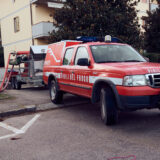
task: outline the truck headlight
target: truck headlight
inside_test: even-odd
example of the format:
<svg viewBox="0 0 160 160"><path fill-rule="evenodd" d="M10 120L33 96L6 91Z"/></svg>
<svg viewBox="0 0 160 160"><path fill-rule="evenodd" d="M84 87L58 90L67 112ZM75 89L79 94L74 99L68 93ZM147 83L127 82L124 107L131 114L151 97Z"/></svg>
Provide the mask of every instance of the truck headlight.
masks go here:
<svg viewBox="0 0 160 160"><path fill-rule="evenodd" d="M134 75L132 76L125 76L123 80L123 85L126 86L146 86L147 85L145 76L143 75Z"/></svg>

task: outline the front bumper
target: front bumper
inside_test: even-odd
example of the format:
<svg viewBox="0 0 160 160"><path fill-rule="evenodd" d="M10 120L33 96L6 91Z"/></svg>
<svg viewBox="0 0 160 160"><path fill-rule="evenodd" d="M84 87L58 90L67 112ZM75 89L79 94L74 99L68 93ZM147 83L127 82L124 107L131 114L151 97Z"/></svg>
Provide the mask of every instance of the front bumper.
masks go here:
<svg viewBox="0 0 160 160"><path fill-rule="evenodd" d="M121 110L134 110L148 108L148 109L153 108L159 108L160 106L159 104L160 100L160 88L156 89L157 88L152 88L148 86L138 87L130 87L119 86L115 87L117 88L119 100L119 105Z"/></svg>
<svg viewBox="0 0 160 160"><path fill-rule="evenodd" d="M121 107L124 110L134 110L148 108L148 109L155 108L159 108L160 106L159 104L160 100L160 95L154 95L150 96L118 96L120 97Z"/></svg>

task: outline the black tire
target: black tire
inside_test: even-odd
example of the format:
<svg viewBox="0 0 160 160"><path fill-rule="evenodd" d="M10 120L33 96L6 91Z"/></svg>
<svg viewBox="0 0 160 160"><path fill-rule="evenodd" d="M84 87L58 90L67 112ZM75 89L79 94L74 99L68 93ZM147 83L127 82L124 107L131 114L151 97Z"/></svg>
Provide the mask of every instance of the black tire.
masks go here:
<svg viewBox="0 0 160 160"><path fill-rule="evenodd" d="M118 112L116 106L116 102L112 89L108 87L109 88L102 88L101 93L100 106L101 104L101 118L105 125L113 125L117 123L118 119Z"/></svg>
<svg viewBox="0 0 160 160"><path fill-rule="evenodd" d="M49 87L50 97L50 98L52 102L52 103L57 104L58 104L62 103L63 97L63 93L62 92L58 90L58 87L55 81L56 80L51 80Z"/></svg>
<svg viewBox="0 0 160 160"><path fill-rule="evenodd" d="M16 77L15 80L15 89L20 90L21 90L21 83L17 81Z"/></svg>
<svg viewBox="0 0 160 160"><path fill-rule="evenodd" d="M15 82L15 77L12 77L11 80L11 87L12 89L16 89Z"/></svg>

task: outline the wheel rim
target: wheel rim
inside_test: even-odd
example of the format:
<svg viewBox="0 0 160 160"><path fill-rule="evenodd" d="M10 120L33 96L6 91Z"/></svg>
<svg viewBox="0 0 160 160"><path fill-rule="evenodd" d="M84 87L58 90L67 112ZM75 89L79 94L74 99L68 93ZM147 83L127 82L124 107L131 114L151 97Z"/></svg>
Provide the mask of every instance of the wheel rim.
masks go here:
<svg viewBox="0 0 160 160"><path fill-rule="evenodd" d="M51 87L51 99L54 100L56 95L56 87L54 82L52 82Z"/></svg>

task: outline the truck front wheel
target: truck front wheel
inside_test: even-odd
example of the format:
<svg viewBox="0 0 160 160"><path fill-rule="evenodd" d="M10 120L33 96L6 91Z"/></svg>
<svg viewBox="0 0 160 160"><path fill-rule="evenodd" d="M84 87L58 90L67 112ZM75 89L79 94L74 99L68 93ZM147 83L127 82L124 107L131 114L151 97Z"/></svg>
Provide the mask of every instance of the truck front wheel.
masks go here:
<svg viewBox="0 0 160 160"><path fill-rule="evenodd" d="M116 103L113 92L111 89L112 88L102 88L101 93L100 103L101 107L101 118L103 122L107 125L113 125L117 123L118 119L118 112L116 107Z"/></svg>
<svg viewBox="0 0 160 160"><path fill-rule="evenodd" d="M58 87L55 81L53 79L50 83L49 88L51 101L55 104L58 104L62 102L63 97L63 93L60 91L58 91Z"/></svg>

